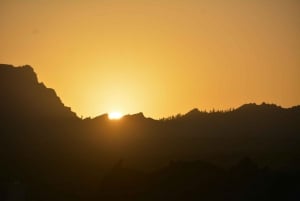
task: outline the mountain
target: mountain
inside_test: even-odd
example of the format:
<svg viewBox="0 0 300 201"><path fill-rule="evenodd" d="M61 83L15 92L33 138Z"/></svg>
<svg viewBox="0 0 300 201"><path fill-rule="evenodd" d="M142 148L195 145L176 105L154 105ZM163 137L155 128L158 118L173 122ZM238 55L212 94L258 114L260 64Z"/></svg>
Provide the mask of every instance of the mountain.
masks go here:
<svg viewBox="0 0 300 201"><path fill-rule="evenodd" d="M300 106L285 108L272 104L260 104L250 103L233 110L204 112L196 108L186 113L158 120L145 117L143 113L127 115L119 120L109 120L108 115L104 114L94 118L80 119L70 108L65 106L53 89L48 88L37 80L37 76L32 67L28 66L15 67L7 64L0 64L0 115L0 200L101 200L172 200L264 200L270 195L276 200L273 192L284 192L278 200L296 200L300 197L297 184L300 177ZM251 197L258 193L262 194L263 198ZM21 195L17 199L12 196Z"/></svg>
<svg viewBox="0 0 300 201"><path fill-rule="evenodd" d="M22 178L36 177L37 180L38 175L43 175L47 172L49 179L54 172L58 173L62 166L57 164L62 164L66 157L72 159L72 153L77 154L75 147L79 148L83 142L79 132L78 125L81 121L70 108L64 105L53 89L47 87L38 81L37 76L32 67L28 66L15 67L11 65L4 64L0 64L0 92L1 96L0 103L0 156L1 160L0 175L0 181L9 181ZM1 197L1 188L0 191L0 200L6 200Z"/></svg>
<svg viewBox="0 0 300 201"><path fill-rule="evenodd" d="M155 164L174 159L183 159L187 158L196 159L200 157L213 158L225 155L230 158L232 154L238 156L253 155L260 158L266 158L283 149L282 158L286 159L286 156L291 156L299 152L297 145L300 141L300 107L285 108L272 104L263 103L259 105L254 103L246 104L234 110L205 112L194 109L185 114L159 120L146 118L143 113L128 115L117 121L110 121L107 114L92 118L80 120L70 108L64 105L53 89L48 88L37 80L37 76L32 67L28 66L14 67L10 65L0 64L0 92L2 97L0 106L1 112L2 144L9 138L14 150L16 142L24 147L27 141L39 145L40 141L51 142L59 143L62 149L73 147L80 152L76 147L82 147L82 150L93 150L93 156L106 152L112 158L127 158L129 163L141 163L143 167L147 162L144 156L152 158ZM20 142L20 136L28 138ZM52 145L48 143L47 147Z"/></svg>
<svg viewBox="0 0 300 201"><path fill-rule="evenodd" d="M0 85L1 101L0 108L2 117L5 117L5 119L12 119L16 120L21 119L29 119L33 118L36 119L42 118L53 119L73 119L77 118L75 113L71 111L69 107L64 106L64 105L53 89L47 87L42 83L38 82L37 76L32 67L27 65L19 67L15 67L11 65L4 64L0 64Z"/></svg>

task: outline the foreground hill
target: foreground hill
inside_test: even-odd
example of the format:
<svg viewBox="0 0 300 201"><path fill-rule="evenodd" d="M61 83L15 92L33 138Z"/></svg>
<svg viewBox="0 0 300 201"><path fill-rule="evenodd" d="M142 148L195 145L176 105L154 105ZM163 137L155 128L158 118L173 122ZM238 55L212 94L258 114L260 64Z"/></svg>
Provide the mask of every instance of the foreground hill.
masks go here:
<svg viewBox="0 0 300 201"><path fill-rule="evenodd" d="M48 88L38 81L31 66L14 67L10 65L0 64L0 91L1 95L0 108L0 155L1 159L0 176L0 200L197 200L277 200L296 200L300 197L298 181L300 169L300 106L285 108L272 104L246 104L234 110L205 112L194 109L185 114L159 120L147 118L141 113L125 116L117 121L111 121L106 114L94 118L81 119L69 108L64 105L53 89Z"/></svg>

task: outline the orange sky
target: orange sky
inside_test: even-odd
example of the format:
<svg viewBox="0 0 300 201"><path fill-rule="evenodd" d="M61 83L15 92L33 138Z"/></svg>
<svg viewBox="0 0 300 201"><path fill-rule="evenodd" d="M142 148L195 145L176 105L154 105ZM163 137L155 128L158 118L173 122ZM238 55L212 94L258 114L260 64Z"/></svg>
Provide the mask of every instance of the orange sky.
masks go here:
<svg viewBox="0 0 300 201"><path fill-rule="evenodd" d="M185 112L195 107L202 109L226 109L250 102L265 102L279 104L286 107L300 104L300 0L143 0L4 0L0 0L0 63L7 63L15 65L31 64L39 76L39 80L49 87L54 88L65 104L71 107L80 116L95 116L106 112L117 111L124 113L134 113L142 111L147 116L157 118Z"/></svg>

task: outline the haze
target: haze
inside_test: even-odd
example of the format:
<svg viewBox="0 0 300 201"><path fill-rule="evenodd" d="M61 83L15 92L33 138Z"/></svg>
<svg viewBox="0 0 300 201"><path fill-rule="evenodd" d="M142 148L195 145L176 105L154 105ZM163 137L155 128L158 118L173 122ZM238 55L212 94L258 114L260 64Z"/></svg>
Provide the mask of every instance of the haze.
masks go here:
<svg viewBox="0 0 300 201"><path fill-rule="evenodd" d="M299 104L300 100L299 88L300 84L300 0L231 0L227 1L219 0L205 1L187 0L183 1L151 0L103 0L99 1L69 0L64 1L52 0L0 0L0 7L0 63L19 65L29 64L34 67L40 81L55 89L65 104L71 107L79 116L95 116L105 112L118 111L124 114L143 111L146 116L158 118L178 113L184 113L195 107L208 110L233 108L248 102L266 102L279 104L286 107Z"/></svg>

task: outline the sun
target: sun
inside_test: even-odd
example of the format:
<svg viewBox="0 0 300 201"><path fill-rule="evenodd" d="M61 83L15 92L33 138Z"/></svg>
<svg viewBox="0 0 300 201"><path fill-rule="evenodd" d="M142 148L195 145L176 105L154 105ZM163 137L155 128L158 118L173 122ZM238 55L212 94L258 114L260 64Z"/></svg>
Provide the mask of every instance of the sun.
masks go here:
<svg viewBox="0 0 300 201"><path fill-rule="evenodd" d="M108 118L111 120L117 120L122 118L123 117L122 113L118 112L111 112L108 114Z"/></svg>

